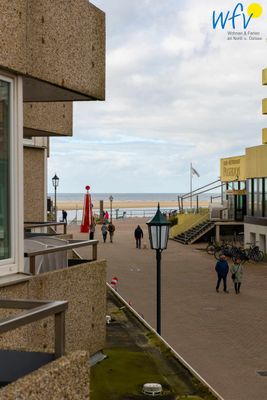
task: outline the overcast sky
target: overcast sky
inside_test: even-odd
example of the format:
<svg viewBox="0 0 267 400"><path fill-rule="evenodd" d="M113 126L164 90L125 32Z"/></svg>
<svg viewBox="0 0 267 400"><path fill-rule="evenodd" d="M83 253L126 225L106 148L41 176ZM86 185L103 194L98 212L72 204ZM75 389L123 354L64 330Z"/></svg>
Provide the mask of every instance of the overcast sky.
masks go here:
<svg viewBox="0 0 267 400"><path fill-rule="evenodd" d="M261 86L261 72L267 65L267 6L259 18L252 18L246 31L258 31L263 40L229 41L227 32L233 30L229 20L224 30L212 27L212 12L233 11L237 1L200 0L144 0L140 1L126 0L91 0L93 4L105 11L107 30L106 102L82 102L74 104L74 136L70 138L52 138L48 174L49 186L55 171L60 178L59 192L84 192L85 185L89 184L94 192L187 192L189 188L189 173L190 161L201 176L193 178L194 187L201 186L219 177L219 158L245 153L245 147L261 144L261 129L267 126L267 122L261 114L261 102L263 97L267 97L267 87ZM236 20L236 31L244 31L242 14ZM252 2L244 2L244 17L248 19L247 8Z"/></svg>

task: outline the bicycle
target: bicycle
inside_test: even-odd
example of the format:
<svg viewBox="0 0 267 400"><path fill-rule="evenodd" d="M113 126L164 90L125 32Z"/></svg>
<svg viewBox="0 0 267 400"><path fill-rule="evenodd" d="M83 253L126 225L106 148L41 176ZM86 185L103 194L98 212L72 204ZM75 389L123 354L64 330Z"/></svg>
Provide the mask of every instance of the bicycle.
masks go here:
<svg viewBox="0 0 267 400"><path fill-rule="evenodd" d="M258 262L263 261L264 257L264 254L255 243L246 243L250 245L250 247L244 250L248 259L253 261Z"/></svg>
<svg viewBox="0 0 267 400"><path fill-rule="evenodd" d="M219 250L221 246L215 241L214 237L212 237L208 244L206 248L206 252L210 255L214 255L215 251Z"/></svg>
<svg viewBox="0 0 267 400"><path fill-rule="evenodd" d="M229 243L230 242L224 241L214 253L215 258L218 260L219 260L221 255L225 255L227 257L232 257L232 250L233 246Z"/></svg>

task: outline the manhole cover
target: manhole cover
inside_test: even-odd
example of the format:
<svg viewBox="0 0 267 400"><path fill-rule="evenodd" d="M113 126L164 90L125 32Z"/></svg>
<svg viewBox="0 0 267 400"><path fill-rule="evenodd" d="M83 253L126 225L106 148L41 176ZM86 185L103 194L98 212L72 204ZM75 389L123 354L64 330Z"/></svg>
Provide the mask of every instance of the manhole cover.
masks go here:
<svg viewBox="0 0 267 400"><path fill-rule="evenodd" d="M267 376L267 371L257 371L257 374L261 376Z"/></svg>
<svg viewBox="0 0 267 400"><path fill-rule="evenodd" d="M261 371L256 371L258 375L262 376L266 376L267 378L267 370L263 370Z"/></svg>

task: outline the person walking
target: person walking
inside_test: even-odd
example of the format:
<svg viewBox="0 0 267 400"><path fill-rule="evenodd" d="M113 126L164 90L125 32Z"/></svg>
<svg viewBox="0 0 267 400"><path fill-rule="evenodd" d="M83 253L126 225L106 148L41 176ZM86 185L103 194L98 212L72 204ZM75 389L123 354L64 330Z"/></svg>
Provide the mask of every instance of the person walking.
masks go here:
<svg viewBox="0 0 267 400"><path fill-rule="evenodd" d="M107 235L108 229L107 231L107 227L105 223L106 222L104 222L101 228L102 235L104 243L106 242Z"/></svg>
<svg viewBox="0 0 267 400"><path fill-rule="evenodd" d="M141 240L143 237L143 231L140 226L141 225L138 225L134 232L134 234L136 242L136 248L141 248Z"/></svg>
<svg viewBox="0 0 267 400"><path fill-rule="evenodd" d="M94 239L95 230L96 226L95 222L93 221L91 225L90 224L90 228L89 239L92 240Z"/></svg>
<svg viewBox="0 0 267 400"><path fill-rule="evenodd" d="M110 241L112 244L113 240L114 233L115 231L115 227L113 223L111 221L108 226L108 230L110 238Z"/></svg>
<svg viewBox="0 0 267 400"><path fill-rule="evenodd" d="M243 276L243 266L241 263L241 259L237 257L234 263L231 267L231 272L236 294L238 294L240 293L240 289Z"/></svg>
<svg viewBox="0 0 267 400"><path fill-rule="evenodd" d="M67 222L67 211L66 210L62 210L62 222L68 223Z"/></svg>
<svg viewBox="0 0 267 400"><path fill-rule="evenodd" d="M215 269L217 273L217 279L216 292L219 292L219 289L220 285L222 279L223 281L223 289L225 293L229 293L227 289L227 276L229 271L229 267L228 263L224 254L222 254L216 264Z"/></svg>

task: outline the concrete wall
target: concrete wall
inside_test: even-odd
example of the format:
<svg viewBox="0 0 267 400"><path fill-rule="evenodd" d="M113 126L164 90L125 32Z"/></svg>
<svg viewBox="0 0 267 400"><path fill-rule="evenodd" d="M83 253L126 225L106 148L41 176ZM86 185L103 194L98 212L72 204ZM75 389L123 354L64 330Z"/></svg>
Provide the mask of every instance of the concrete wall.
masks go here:
<svg viewBox="0 0 267 400"><path fill-rule="evenodd" d="M104 348L106 329L105 323L106 305L106 261L97 261L99 262L86 263L70 268L58 270L32 277L27 282L2 288L0 288L0 297L7 298L24 298L33 299L66 300L70 303L66 315L66 351L85 350L92 354ZM0 348L24 349L35 351L41 351L54 352L54 318L50 317L46 319L12 331L0 336ZM1 316L5 315L4 310L1 310Z"/></svg>
<svg viewBox="0 0 267 400"><path fill-rule="evenodd" d="M57 102L45 103L42 102L38 103L24 103L24 137L35 136L72 136L72 102Z"/></svg>
<svg viewBox="0 0 267 400"><path fill-rule="evenodd" d="M44 149L38 148L28 147L24 147L24 221L44 221L45 219L44 211L46 208L45 201L46 203L45 186L45 173L46 154Z"/></svg>
<svg viewBox="0 0 267 400"><path fill-rule="evenodd" d="M74 96L71 100L79 99L79 94L95 99L104 99L105 95L105 17L104 13L86 0L1 0L0 5L1 26L0 37L1 48L0 57L0 66L15 72L44 82L48 82L57 87L72 91ZM49 94L46 87L42 97L44 101L53 101L53 95ZM31 101L31 96L26 92L27 101ZM42 95L39 90L35 95ZM34 82L30 84L28 91ZM65 100L61 96L60 100Z"/></svg>
<svg viewBox="0 0 267 400"><path fill-rule="evenodd" d="M267 226L250 224L245 223L244 226L244 243L250 243L254 241L254 239L262 252L267 253Z"/></svg>
<svg viewBox="0 0 267 400"><path fill-rule="evenodd" d="M23 400L47 400L51 399L56 400L85 400L90 398L89 393L89 385L90 381L89 377L88 354L85 352L74 352L55 361L50 363L34 372L1 389L0 390L0 400L12 400L16 399Z"/></svg>

